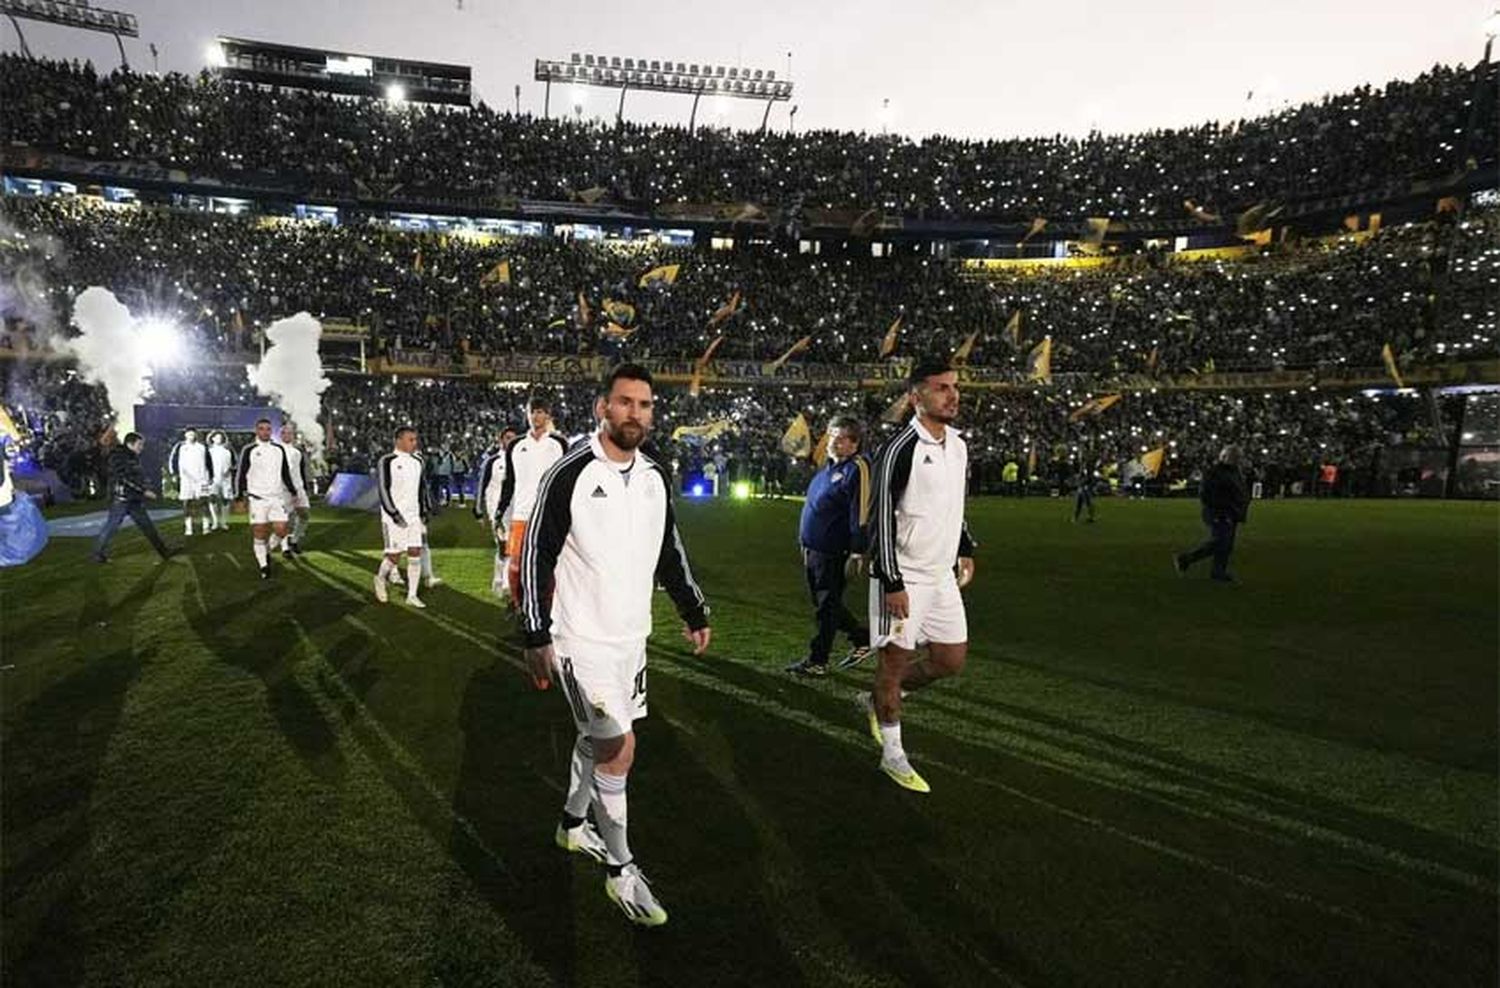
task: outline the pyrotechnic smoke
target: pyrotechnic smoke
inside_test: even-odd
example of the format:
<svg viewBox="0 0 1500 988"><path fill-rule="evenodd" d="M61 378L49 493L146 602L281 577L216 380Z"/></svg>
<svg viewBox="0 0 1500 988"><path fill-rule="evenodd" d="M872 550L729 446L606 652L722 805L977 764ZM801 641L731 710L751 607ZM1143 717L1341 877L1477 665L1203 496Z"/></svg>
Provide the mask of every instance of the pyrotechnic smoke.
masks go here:
<svg viewBox="0 0 1500 988"><path fill-rule="evenodd" d="M321 395L332 383L324 375L318 349L322 325L305 311L273 323L264 332L270 344L259 365L247 365L248 378L257 392L273 399L296 425L307 442L314 457L321 458L323 443L322 430L317 418L321 408Z"/></svg>
<svg viewBox="0 0 1500 988"><path fill-rule="evenodd" d="M138 322L110 290L95 286L87 289L75 299L72 321L82 335L59 342L77 358L80 373L86 381L102 385L116 420L116 431L121 436L134 429L133 406L148 392L151 372L149 348L141 342Z"/></svg>

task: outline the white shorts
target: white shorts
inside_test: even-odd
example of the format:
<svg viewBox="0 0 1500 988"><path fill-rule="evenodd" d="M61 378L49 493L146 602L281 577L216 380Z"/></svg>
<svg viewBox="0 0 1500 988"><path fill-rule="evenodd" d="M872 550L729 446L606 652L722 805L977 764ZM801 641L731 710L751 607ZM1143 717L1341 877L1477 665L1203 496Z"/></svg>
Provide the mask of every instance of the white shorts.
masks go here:
<svg viewBox="0 0 1500 988"><path fill-rule="evenodd" d="M616 738L630 732L634 721L647 716L646 670L646 652L644 643L634 647L626 647L591 644L573 645L560 639L554 642L554 672L580 733L598 739Z"/></svg>
<svg viewBox="0 0 1500 988"><path fill-rule="evenodd" d="M251 525L263 525L273 523L285 523L288 519L286 503L281 497L264 497L246 496Z"/></svg>
<svg viewBox="0 0 1500 988"><path fill-rule="evenodd" d="M179 482L179 500L184 501L196 500L210 495L212 488L211 482L181 478Z"/></svg>
<svg viewBox="0 0 1500 988"><path fill-rule="evenodd" d="M382 512L381 519L384 548L387 554L405 553L412 549L419 549L423 546L426 533L425 524L419 519L410 519L404 527L396 524L389 516Z"/></svg>
<svg viewBox="0 0 1500 988"><path fill-rule="evenodd" d="M950 575L940 584L905 584L909 604L907 618L898 621L885 612L884 595L878 580L870 580L869 613L872 648L889 644L910 651L928 643L957 644L967 642L967 627L965 607L956 579Z"/></svg>
<svg viewBox="0 0 1500 988"><path fill-rule="evenodd" d="M212 482L209 487L208 492L209 496L216 496L228 500L233 500L234 496L233 483L233 478L227 476L217 481Z"/></svg>

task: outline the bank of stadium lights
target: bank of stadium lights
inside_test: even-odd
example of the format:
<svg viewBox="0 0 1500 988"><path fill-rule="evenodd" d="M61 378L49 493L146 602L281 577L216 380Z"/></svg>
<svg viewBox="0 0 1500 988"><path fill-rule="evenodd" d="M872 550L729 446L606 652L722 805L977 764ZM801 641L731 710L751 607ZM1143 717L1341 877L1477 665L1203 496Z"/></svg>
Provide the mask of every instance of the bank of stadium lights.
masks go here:
<svg viewBox="0 0 1500 988"><path fill-rule="evenodd" d="M400 82L392 82L387 84L384 90L384 96L386 101L393 106L398 106L402 104L406 101L407 95L405 87Z"/></svg>
<svg viewBox="0 0 1500 988"><path fill-rule="evenodd" d="M576 93L584 87L620 89L616 120L622 119L625 94L631 89L694 96L689 126L693 126L699 100L705 95L721 100L738 99L766 101L766 112L761 125L763 130L772 104L791 99L795 87L789 79L777 79L775 71L702 63L687 63L669 60L583 54L574 52L567 61L540 59L535 60L534 79L545 82L544 116L550 115L550 89L554 82L572 86L575 94L571 104L580 112L582 104Z"/></svg>
<svg viewBox="0 0 1500 988"><path fill-rule="evenodd" d="M122 36L139 37L137 18L133 14L92 6L85 0L0 0L0 13L8 17L16 31L23 54L30 58L30 50L19 23L23 19L109 34L116 40L123 66L128 67L128 60L123 47Z"/></svg>

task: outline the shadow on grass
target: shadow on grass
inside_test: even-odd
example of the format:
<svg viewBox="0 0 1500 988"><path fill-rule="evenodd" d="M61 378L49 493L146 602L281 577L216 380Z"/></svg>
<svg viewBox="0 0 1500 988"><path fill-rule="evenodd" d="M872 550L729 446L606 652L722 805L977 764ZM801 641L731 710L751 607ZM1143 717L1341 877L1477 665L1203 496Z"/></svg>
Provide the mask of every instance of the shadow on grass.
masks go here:
<svg viewBox="0 0 1500 988"><path fill-rule="evenodd" d="M82 668L51 686L20 710L18 722L6 733L0 830L4 831L4 983L58 986L77 984L84 978L89 947L82 921L86 907L82 897L94 852L90 814L91 799L108 745L119 724L126 696L153 653L136 653L133 632L111 636L116 648L92 657ZM130 629L135 613L152 594L163 570L155 566L111 612L100 572L90 573L82 582L85 602L78 618L81 638L97 626L100 614L109 614L116 626Z"/></svg>

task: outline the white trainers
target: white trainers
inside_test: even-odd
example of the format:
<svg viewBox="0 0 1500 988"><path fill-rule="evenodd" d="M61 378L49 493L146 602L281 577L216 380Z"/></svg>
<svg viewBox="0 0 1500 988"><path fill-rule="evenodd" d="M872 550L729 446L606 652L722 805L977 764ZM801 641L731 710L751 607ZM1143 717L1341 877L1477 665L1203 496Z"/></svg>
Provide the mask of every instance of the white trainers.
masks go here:
<svg viewBox="0 0 1500 988"><path fill-rule="evenodd" d="M378 602L385 603L389 600L386 586L386 581L377 573L373 579L373 587L375 596Z"/></svg>
<svg viewBox="0 0 1500 988"><path fill-rule="evenodd" d="M405 581L399 570L393 569L389 578L389 584L399 587L405 586Z"/></svg>
<svg viewBox="0 0 1500 988"><path fill-rule="evenodd" d="M425 609L427 605L417 597L413 595L408 595L406 599L406 604L411 607L419 609Z"/></svg>
<svg viewBox="0 0 1500 988"><path fill-rule="evenodd" d="M602 865L607 862L607 848L603 839L594 828L585 822L571 829L559 824L556 830L554 839L557 846L565 851L586 855Z"/></svg>
<svg viewBox="0 0 1500 988"><path fill-rule="evenodd" d="M427 579L427 587L430 588L438 587L444 585L446 581L440 577L433 575Z"/></svg>
<svg viewBox="0 0 1500 988"><path fill-rule="evenodd" d="M646 878L637 865L633 863L625 866L620 875L606 877L605 889L608 897L635 923L646 926L658 926L666 923L668 915L654 895Z"/></svg>

